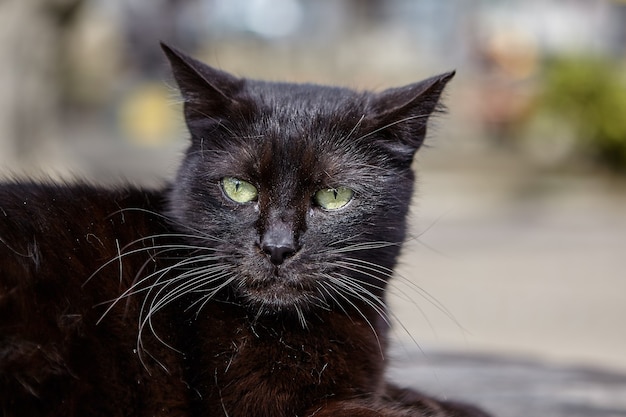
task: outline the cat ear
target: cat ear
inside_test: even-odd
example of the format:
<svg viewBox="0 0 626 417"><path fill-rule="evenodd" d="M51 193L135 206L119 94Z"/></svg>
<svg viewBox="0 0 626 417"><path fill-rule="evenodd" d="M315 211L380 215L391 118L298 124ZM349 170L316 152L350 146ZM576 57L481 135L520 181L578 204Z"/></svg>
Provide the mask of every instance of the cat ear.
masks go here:
<svg viewBox="0 0 626 417"><path fill-rule="evenodd" d="M384 146L402 159L410 162L415 152L419 149L423 142L426 134L428 120L433 113L442 110L439 100L446 84L453 78L456 72L452 71L412 84L402 87L389 89L379 93L371 104L372 114L369 121L373 124L373 128L384 140Z"/></svg>
<svg viewBox="0 0 626 417"><path fill-rule="evenodd" d="M211 67L161 42L162 48L170 63L174 77L184 100L184 110L185 118L191 130L193 126L219 123L229 117L240 103L237 99L237 95L242 89L244 81L229 74Z"/></svg>

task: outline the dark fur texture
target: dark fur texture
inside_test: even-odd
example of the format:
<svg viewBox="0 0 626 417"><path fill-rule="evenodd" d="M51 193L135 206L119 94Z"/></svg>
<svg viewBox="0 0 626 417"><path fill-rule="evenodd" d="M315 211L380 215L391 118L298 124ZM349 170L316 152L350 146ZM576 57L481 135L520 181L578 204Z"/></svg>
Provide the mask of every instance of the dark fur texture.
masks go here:
<svg viewBox="0 0 626 417"><path fill-rule="evenodd" d="M413 188L412 158L424 140L428 117L436 110L440 94L452 74L446 74L412 85L376 93L359 93L341 88L261 82L235 78L164 46L185 102L185 116L193 140L176 179L168 189L153 191L132 188L107 190L92 186L9 183L0 186L0 416L21 416L485 416L472 407L440 401L389 385L383 378L387 331L385 289L406 233L405 220ZM258 189L258 199L239 204L225 196L221 180L232 177L246 181ZM316 191L343 187L353 190L353 199L342 209L326 210L315 203Z"/></svg>

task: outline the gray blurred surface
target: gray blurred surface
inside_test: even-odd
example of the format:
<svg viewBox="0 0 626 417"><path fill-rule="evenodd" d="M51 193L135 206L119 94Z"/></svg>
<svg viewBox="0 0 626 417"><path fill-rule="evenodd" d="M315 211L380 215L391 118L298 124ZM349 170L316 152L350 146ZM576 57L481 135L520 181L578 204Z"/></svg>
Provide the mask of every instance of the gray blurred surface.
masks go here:
<svg viewBox="0 0 626 417"><path fill-rule="evenodd" d="M465 401L477 405L498 417L617 417L626 416L626 374L599 370L592 368L556 366L545 362L524 360L507 357L456 355L443 353L426 353L412 351L393 356L389 377L401 385L409 386L439 397Z"/></svg>
<svg viewBox="0 0 626 417"><path fill-rule="evenodd" d="M623 323L626 316L626 181L610 177L552 172L497 156L468 158L470 162L444 149L426 151L418 157L419 188L416 196L412 222L413 237L405 248L390 300L396 318L404 327L397 325L393 335L404 345L413 345L410 335L423 347L528 356L563 364L588 365L626 371L626 329Z"/></svg>

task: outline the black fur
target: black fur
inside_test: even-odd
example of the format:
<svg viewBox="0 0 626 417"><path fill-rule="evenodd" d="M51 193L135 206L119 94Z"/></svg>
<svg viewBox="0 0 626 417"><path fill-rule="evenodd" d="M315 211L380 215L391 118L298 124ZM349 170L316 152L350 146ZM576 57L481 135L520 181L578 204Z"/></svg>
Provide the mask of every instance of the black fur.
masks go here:
<svg viewBox="0 0 626 417"><path fill-rule="evenodd" d="M191 143L176 179L168 188L153 191L133 188L103 189L95 186L12 183L0 185L0 412L5 416L482 416L486 415L472 407L437 400L387 384L383 378L387 328L385 290L406 233L405 220L413 189L412 157L424 141L428 117L437 110L439 98L452 73L381 93L357 92L343 88L263 82L236 78L164 46L183 96ZM352 199L339 209L326 209L315 197L320 190L336 190L350 188ZM226 177L252 185L258 194L249 201L235 202L222 185Z"/></svg>

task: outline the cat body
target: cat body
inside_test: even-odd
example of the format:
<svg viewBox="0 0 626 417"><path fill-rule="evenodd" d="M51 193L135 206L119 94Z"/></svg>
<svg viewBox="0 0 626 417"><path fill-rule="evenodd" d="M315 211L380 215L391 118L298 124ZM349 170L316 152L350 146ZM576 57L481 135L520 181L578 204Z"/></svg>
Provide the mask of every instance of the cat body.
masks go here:
<svg viewBox="0 0 626 417"><path fill-rule="evenodd" d="M170 401L177 396L161 392L166 386L168 391L175 391L180 379L173 376L182 369L170 368L171 377L165 378L164 372L146 372L137 356L137 304L134 299L108 314L106 319L96 325L104 311L102 304L116 298L127 288L139 269L149 258L149 254L125 260L99 279L88 283L88 278L126 245L143 235L152 235L166 230L159 218L152 218L143 212L122 212L123 207L152 210L158 209L156 195L135 190L114 192L83 186L21 184L3 185L0 189L0 260L0 411L2 416L86 416L159 415L164 405L160 401ZM171 357L173 352L157 343L152 346L162 357ZM184 405L186 389L180 388L180 402Z"/></svg>
<svg viewBox="0 0 626 417"><path fill-rule="evenodd" d="M414 181L411 160L425 137L427 120L452 73L381 93L360 93L341 88L254 81L233 77L164 46L185 102L185 116L192 140L176 179L166 188L154 191L131 187L109 189L93 186L15 182L0 185L0 411L7 416L485 416L473 407L440 401L389 385L384 378L388 324L384 294L406 233L405 223Z"/></svg>

